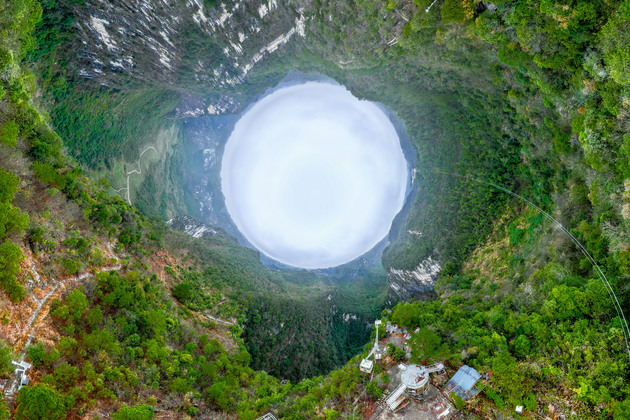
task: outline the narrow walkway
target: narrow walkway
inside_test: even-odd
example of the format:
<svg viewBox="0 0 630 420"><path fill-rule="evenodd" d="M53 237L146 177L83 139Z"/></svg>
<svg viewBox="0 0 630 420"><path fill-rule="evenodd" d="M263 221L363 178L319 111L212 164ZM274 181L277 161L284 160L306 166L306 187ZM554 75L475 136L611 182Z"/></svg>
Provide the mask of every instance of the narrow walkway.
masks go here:
<svg viewBox="0 0 630 420"><path fill-rule="evenodd" d="M86 272L79 275L60 279L48 293L40 300L33 297L37 305L33 313L30 317L26 325L20 341L16 344L15 349L19 353L16 362L22 362L26 356L26 350L30 344L37 338L31 334L36 325L38 319L50 298L55 295L58 290L69 282L74 281L81 281L95 276L94 272ZM9 380L4 390L4 395L6 400L12 400L19 387L20 379L20 375L14 373ZM119 270L123 267L119 264L100 268L99 267L98 272L106 272Z"/></svg>
<svg viewBox="0 0 630 420"><path fill-rule="evenodd" d="M138 169L134 169L131 171L124 174L123 176L126 176L126 187L122 187L118 189L112 188L115 193L118 193L124 190L128 191L127 192L127 201L131 206L130 191L130 176L133 174L142 174L141 165L141 159L145 152L152 150L159 155L161 155L156 148L152 146L147 146L141 153L137 161Z"/></svg>
<svg viewBox="0 0 630 420"><path fill-rule="evenodd" d="M234 326L232 325L237 325L237 323L228 321L209 315L204 314L204 316L209 318L213 320L214 321L227 325Z"/></svg>

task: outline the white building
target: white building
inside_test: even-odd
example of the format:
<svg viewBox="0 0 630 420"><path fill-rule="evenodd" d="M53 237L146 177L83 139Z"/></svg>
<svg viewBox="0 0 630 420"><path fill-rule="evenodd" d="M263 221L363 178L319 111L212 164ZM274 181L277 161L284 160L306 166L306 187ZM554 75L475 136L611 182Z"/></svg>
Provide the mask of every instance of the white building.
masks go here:
<svg viewBox="0 0 630 420"><path fill-rule="evenodd" d="M367 359L363 359L360 364L360 371L366 373L371 373L373 369L374 362L371 360Z"/></svg>
<svg viewBox="0 0 630 420"><path fill-rule="evenodd" d="M425 392L429 385L429 373L425 367L417 364L415 365L407 365L401 373L401 381L405 386L408 393L413 394L420 394Z"/></svg>
<svg viewBox="0 0 630 420"><path fill-rule="evenodd" d="M12 364L16 366L15 373L18 377L19 382L18 389L19 390L25 385L29 385L29 380L26 374L26 371L31 368L31 364L23 361L19 362L12 361Z"/></svg>

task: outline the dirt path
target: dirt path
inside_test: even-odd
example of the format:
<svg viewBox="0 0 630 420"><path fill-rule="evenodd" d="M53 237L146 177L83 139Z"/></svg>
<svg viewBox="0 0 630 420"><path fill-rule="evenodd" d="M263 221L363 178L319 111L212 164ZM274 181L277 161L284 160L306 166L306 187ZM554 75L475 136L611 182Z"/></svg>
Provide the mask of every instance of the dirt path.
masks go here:
<svg viewBox="0 0 630 420"><path fill-rule="evenodd" d="M235 322L231 322L218 318L214 317L210 315L206 315L204 314L205 317L212 319L212 320L223 324L232 326L238 324Z"/></svg>
<svg viewBox="0 0 630 420"><path fill-rule="evenodd" d="M130 176L133 174L142 174L141 165L141 159L145 152L149 150L153 150L159 157L160 154L156 148L152 146L147 146L141 153L137 161L138 169L134 169L131 171L124 174L126 177L126 187L122 187L118 189L112 188L116 194L124 190L128 191L127 192L127 202L131 205L132 203L130 197Z"/></svg>
<svg viewBox="0 0 630 420"><path fill-rule="evenodd" d="M37 326L37 322L40 318L40 316L46 307L47 302L57 293L57 291L68 283L74 281L82 281L95 276L94 272L85 272L75 276L59 279L52 289L40 300L34 297L33 298L37 304L26 325L22 337L15 347L15 351L19 352L16 362L22 362L26 356L26 349L37 337L30 334ZM4 395L7 400L12 400L19 387L20 377L15 372L9 380L4 390ZM119 264L100 268L99 267L98 272L107 272L121 269L123 267ZM39 274L36 276L39 278Z"/></svg>
<svg viewBox="0 0 630 420"><path fill-rule="evenodd" d="M142 173L141 168L141 161L142 157L146 151L151 150L152 150L159 155L159 153L153 146L149 146L142 151L139 157L137 162L138 168L131 171L126 174L127 178L127 200L130 205L131 205L129 180L131 175L134 174L140 174Z"/></svg>

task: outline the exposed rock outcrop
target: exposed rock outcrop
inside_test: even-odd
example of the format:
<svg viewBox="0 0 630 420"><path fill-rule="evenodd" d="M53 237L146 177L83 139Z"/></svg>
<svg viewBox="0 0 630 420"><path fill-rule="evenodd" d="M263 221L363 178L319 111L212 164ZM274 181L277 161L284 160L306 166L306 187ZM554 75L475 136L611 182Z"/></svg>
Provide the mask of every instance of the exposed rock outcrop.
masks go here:
<svg viewBox="0 0 630 420"><path fill-rule="evenodd" d="M121 74L146 83L184 87L192 83L213 88L238 84L249 71L265 56L274 52L292 39L306 37L304 7L309 1L281 2L274 0L240 0L211 7L202 0L113 0L106 2L99 0L86 0L86 5L73 8L78 36L76 48L72 49L77 56L71 63L76 63L74 70L81 78L94 80L99 84L114 87L125 86L125 81Z"/></svg>
<svg viewBox="0 0 630 420"><path fill-rule="evenodd" d="M421 263L413 270L406 270L390 268L387 274L387 278L389 289L389 303L393 304L399 301L407 301L413 299L425 300L434 298L436 294L434 287L435 283L438 278L441 268L439 262L433 258L429 257Z"/></svg>
<svg viewBox="0 0 630 420"><path fill-rule="evenodd" d="M167 221L168 225L175 229L180 230L193 237L198 238L204 236L216 236L218 232L215 229L208 225L195 219L191 216L183 215Z"/></svg>

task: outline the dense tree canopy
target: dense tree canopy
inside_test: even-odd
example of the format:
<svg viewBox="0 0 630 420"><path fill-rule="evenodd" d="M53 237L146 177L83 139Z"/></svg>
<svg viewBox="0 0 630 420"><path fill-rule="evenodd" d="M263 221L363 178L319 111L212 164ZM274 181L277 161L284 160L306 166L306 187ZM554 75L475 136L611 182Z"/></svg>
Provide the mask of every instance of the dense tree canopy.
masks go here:
<svg viewBox="0 0 630 420"><path fill-rule="evenodd" d="M20 392L17 401L16 419L23 420L40 420L49 419L53 420L65 418L66 412L64 404L64 399L52 388L43 384L36 384L36 385L24 387Z"/></svg>
<svg viewBox="0 0 630 420"><path fill-rule="evenodd" d="M442 262L435 301L396 304L386 319L410 330L412 362L444 361L451 374L465 362L486 375L478 398L468 403L452 397L467 418L486 418L513 412L514 405L550 416L550 404L583 418L627 418L630 410L628 366L622 324L610 306L609 292L579 249L536 212L492 184L513 190L553 214L575 235L604 271L624 308L628 307L630 191L629 76L629 1L434 1L396 2L316 0L305 9L308 35L258 63L243 86L217 89L236 98L259 95L271 80L280 80L289 69L318 70L338 79L360 96L388 104L403 119L418 156L417 193L406 218L395 223L383 260L385 268L414 269L429 255ZM0 0L0 267L0 286L14 303L26 295L20 278L35 282L20 270L24 249L43 274L42 288L73 274L109 269L58 293L45 320L53 338L35 342L25 350L34 368L34 384L19 391L14 416L19 419L79 417L100 404L112 408L113 419L150 418L158 408L183 416L256 418L269 410L284 418L337 418L355 413L354 401L374 403L390 380L378 365L373 378L362 375L357 366L370 329L364 327L385 306L384 271L359 268L324 280L312 273L265 270L255 252L240 247L223 233L196 241L171 232L163 223L142 217L126 200L108 195L107 182L93 183L63 151L64 141L90 169L119 170L121 156L137 154L139 146L151 139L180 101L184 87L165 86L154 80L131 81L121 72L122 89L94 86L71 72L67 55L84 1L45 1L43 21L39 2ZM182 60L184 67L217 46L201 43ZM0 344L0 374L10 374L11 349ZM41 89L38 106L50 107L50 121L32 105L37 80ZM393 345L388 349L396 361L404 360L405 350ZM177 153L172 167L185 166ZM1 405L0 418L7 415L6 403ZM2 323L12 321L4 308ZM294 382L283 382L262 369Z"/></svg>

